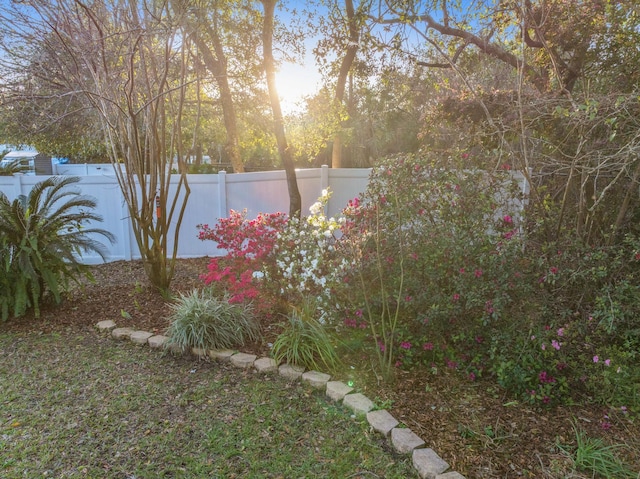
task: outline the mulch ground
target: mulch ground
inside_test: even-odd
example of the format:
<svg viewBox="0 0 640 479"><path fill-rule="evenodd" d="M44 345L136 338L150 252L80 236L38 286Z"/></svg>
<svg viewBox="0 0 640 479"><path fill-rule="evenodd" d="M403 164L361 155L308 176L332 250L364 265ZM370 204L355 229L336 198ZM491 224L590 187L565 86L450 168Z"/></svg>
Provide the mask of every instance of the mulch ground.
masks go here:
<svg viewBox="0 0 640 479"><path fill-rule="evenodd" d="M373 380L353 378L361 391L386 407L399 420L407 425L456 470L470 478L534 478L595 477L590 473L573 472L572 463L557 445L575 446L575 426L591 437L602 438L605 443L627 445L618 452L628 465L640 472L640 424L628 416L598 405L579 405L540 409L515 401L489 379L472 382L455 371L440 368L436 374L426 368L400 372L393 385L378 384ZM91 331L99 320L112 319L119 325L161 334L169 328L170 305L148 284L140 261L119 261L92 267L96 281L70 293L60 305L44 305L40 319L29 316L0 323L0 330L35 330L49 333L63 327ZM203 285L198 276L205 272L208 258L179 259L172 285L172 293L188 292ZM278 329L274 324L264 324L265 335L263 343L249 345L243 351L263 355L269 354L267 343L274 341ZM602 427L606 421L611 427Z"/></svg>

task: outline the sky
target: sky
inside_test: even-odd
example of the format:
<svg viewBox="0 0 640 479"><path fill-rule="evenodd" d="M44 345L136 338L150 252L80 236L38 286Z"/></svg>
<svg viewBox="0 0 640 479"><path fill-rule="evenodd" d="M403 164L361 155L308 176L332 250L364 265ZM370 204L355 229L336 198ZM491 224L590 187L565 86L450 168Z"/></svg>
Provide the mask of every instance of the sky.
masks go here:
<svg viewBox="0 0 640 479"><path fill-rule="evenodd" d="M305 41L305 56L302 64L283 63L280 67L276 77L278 92L281 100L283 113L290 113L298 109L297 106L306 96L311 96L318 92L322 84L321 80L321 76L318 70L312 53L318 39L309 37ZM299 11L309 6L307 0L282 0L291 9L295 8ZM277 21L287 24L289 20L290 13L281 7L276 10Z"/></svg>
<svg viewBox="0 0 640 479"><path fill-rule="evenodd" d="M305 65L288 64L282 65L276 77L278 91L281 101L281 105L282 109L285 114L292 113L299 109L298 105L305 97L314 95L321 88L321 77L317 70L311 54L311 58L307 58Z"/></svg>

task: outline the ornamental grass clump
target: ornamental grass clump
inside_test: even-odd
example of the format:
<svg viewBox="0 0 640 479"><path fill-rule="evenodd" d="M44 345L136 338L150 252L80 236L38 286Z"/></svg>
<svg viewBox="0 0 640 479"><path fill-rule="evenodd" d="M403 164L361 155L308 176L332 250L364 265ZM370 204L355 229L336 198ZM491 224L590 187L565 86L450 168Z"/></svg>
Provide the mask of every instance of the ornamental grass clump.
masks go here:
<svg viewBox="0 0 640 479"><path fill-rule="evenodd" d="M311 301L305 301L300 308L293 308L287 318L288 320L283 330L274 343L272 351L272 356L276 361L304 367L308 369L326 371L335 371L341 363L334 347L334 342L326 328L314 315L317 310L315 302Z"/></svg>
<svg viewBox="0 0 640 479"><path fill-rule="evenodd" d="M259 325L255 319L251 305L242 303L230 303L228 299L215 297L205 290L195 290L187 295L181 295L177 302L172 305L171 324L167 332L169 339L166 345L170 348L185 351L191 348L198 348L203 350L220 349L229 349L235 347L242 346L248 342L258 341L261 337Z"/></svg>

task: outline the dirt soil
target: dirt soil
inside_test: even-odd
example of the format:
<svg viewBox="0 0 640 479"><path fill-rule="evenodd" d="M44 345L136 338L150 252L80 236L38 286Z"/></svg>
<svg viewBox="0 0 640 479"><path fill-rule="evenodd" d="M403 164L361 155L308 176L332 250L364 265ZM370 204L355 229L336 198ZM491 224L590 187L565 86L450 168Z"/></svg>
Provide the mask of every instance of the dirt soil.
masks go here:
<svg viewBox="0 0 640 479"><path fill-rule="evenodd" d="M378 384L373 380L355 377L335 378L341 380L354 380L357 388L386 408L398 419L417 434L457 471L469 478L584 478L599 477L587 472L575 471L572 462L559 446L571 451L576 445L576 426L591 438L601 438L605 444L623 444L618 453L635 472L640 471L640 422L623 413L597 405L576 405L541 409L524 404L507 395L489 379L471 381L457 372L442 368L435 372L429 369L400 372L393 386ZM98 320L113 319L119 327L127 326L160 334L169 328L170 305L148 284L141 261L120 261L92 267L96 282L73 290L60 305L46 304L39 319L29 316L0 323L0 330L34 330L52 332L60 329L93 330ZM179 260L172 286L172 293L188 292L203 285L198 275L206 272L207 258ZM267 344L275 339L279 328L274 324L264 324L264 342L250 345L242 351L263 355L269 354Z"/></svg>

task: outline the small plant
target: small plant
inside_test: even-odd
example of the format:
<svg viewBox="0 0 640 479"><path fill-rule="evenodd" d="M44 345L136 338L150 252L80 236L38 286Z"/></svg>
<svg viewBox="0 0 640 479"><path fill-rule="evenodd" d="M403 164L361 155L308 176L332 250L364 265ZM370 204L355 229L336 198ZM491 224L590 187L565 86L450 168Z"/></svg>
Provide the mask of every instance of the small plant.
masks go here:
<svg viewBox="0 0 640 479"><path fill-rule="evenodd" d="M575 468L610 479L630 479L638 477L638 473L634 472L625 464L621 461L616 452L625 446L619 444L611 445L605 445L601 439L588 437L584 431L580 429L574 424L574 429L576 436L576 448L572 453L569 447L559 446L562 451L573 461Z"/></svg>
<svg viewBox="0 0 640 479"><path fill-rule="evenodd" d="M82 252L97 252L104 260L106 253L103 244L95 239L95 235L100 235L112 242L116 239L111 233L103 229L87 227L87 223L102 221L101 217L91 211L96 205L95 200L67 187L80 180L76 177L59 178L52 177L36 184L27 196L22 195L11 201L0 191L0 266L2 270L2 288L0 292L0 318L5 321L10 315L21 316L32 306L38 318L41 298L49 290L56 302L60 302L62 289L67 287L69 280L77 281L82 276L92 279L89 269L78 260Z"/></svg>
<svg viewBox="0 0 640 479"><path fill-rule="evenodd" d="M259 326L255 319L250 305L245 304L231 303L225 298L221 299L213 296L207 290L195 290L187 295L181 294L180 298L172 306L171 324L167 332L169 337L168 346L177 348L184 351L194 348L206 350L215 349L227 349L243 345L247 342L259 340L261 336Z"/></svg>
<svg viewBox="0 0 640 479"><path fill-rule="evenodd" d="M322 370L335 371L339 365L340 361L334 348L333 342L324 325L313 316L316 310L314 302L306 301L301 308L293 308L283 331L274 342L272 353L273 358L278 362L283 362L316 370Z"/></svg>

